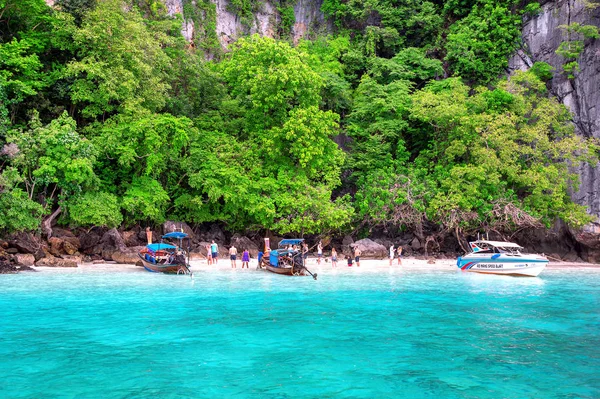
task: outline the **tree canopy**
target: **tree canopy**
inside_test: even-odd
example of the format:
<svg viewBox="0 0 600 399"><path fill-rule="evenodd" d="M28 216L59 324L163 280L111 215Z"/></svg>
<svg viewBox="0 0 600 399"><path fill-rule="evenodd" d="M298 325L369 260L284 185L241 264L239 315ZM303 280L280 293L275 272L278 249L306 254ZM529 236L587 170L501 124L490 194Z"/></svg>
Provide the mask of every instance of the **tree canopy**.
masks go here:
<svg viewBox="0 0 600 399"><path fill-rule="evenodd" d="M47 229L52 225L117 227L162 222L169 218L195 223L218 223L233 231L269 229L280 234L318 234L366 231L375 227L409 229L422 236L425 224L460 235L481 229L511 231L524 227L548 225L559 218L576 227L591 220L584 207L574 204L568 194L578 186L572 165L598 162L598 143L575 136L569 111L548 93L545 82L553 76L548 64L536 63L530 71L505 76L508 57L519 45L522 14L536 12L535 3L510 0L435 1L409 0L323 1L322 10L335 28L292 45L289 35L294 21L290 3L278 2L276 38L250 36L238 38L225 52L217 48L214 7L203 1L186 3L183 12L195 21L197 35L190 44L180 35L181 16L169 16L161 1L103 0L59 0L51 8L42 0L1 0L0 11L0 232ZM559 49L567 61L574 60L573 46L583 46L583 39L597 37L597 30L575 24L564 28L573 38ZM232 2L229 9L249 24L260 4L253 2Z"/></svg>

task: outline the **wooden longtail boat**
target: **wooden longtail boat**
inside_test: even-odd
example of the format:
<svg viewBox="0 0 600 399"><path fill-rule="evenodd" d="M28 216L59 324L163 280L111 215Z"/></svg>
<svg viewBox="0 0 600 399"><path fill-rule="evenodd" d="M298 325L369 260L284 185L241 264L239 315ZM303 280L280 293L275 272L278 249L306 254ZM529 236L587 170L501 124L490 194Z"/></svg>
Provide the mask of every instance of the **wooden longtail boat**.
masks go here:
<svg viewBox="0 0 600 399"><path fill-rule="evenodd" d="M277 250L270 250L267 238L265 241L265 255L260 262L259 266L273 273L284 275L303 275L310 274L316 281L317 275L310 272L305 265L305 260L301 249L304 239L284 239L280 241Z"/></svg>
<svg viewBox="0 0 600 399"><path fill-rule="evenodd" d="M189 267L189 250L185 252L182 247L182 240L189 237L186 233L174 232L163 235L163 239L177 239L179 243L177 246L162 242L150 244L143 248L138 254L145 269L151 272L170 274L191 274Z"/></svg>

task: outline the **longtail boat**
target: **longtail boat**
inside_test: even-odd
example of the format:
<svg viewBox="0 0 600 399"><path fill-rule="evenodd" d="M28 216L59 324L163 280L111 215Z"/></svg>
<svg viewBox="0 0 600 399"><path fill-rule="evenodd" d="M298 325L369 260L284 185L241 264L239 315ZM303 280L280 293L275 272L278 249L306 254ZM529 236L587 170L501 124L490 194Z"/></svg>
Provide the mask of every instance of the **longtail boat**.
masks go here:
<svg viewBox="0 0 600 399"><path fill-rule="evenodd" d="M180 232L174 232L163 235L161 239L178 240L178 246L163 242L149 244L139 252L139 256L145 269L151 272L170 274L191 274L189 262L189 243L188 250L184 252L182 241L189 238L187 234Z"/></svg>
<svg viewBox="0 0 600 399"><path fill-rule="evenodd" d="M316 281L317 275L310 272L305 265L305 259L303 255L302 246L304 239L284 239L279 242L278 249L274 250L270 250L269 240L265 238L265 254L261 260L259 266L273 273L284 275L303 275L310 274Z"/></svg>

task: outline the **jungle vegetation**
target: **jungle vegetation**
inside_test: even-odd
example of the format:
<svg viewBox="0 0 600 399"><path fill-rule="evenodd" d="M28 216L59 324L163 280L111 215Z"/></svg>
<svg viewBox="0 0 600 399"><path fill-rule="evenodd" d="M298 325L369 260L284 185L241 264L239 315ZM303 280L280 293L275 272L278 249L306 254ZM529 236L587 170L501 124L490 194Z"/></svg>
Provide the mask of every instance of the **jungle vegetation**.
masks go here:
<svg viewBox="0 0 600 399"><path fill-rule="evenodd" d="M483 228L509 231L524 227L548 225L558 218L578 227L590 220L584 208L571 202L568 194L578 183L568 165L598 161L598 146L575 135L568 110L548 93L546 81L552 77L547 63L506 77L507 58L519 45L522 15L539 11L539 3L510 0L325 0L322 10L335 28L294 45L289 38L290 3L281 2L284 25L275 39L250 36L239 39L225 52L214 52L208 62L205 51L215 47L214 20L196 27L205 40L193 47L180 35L181 17L169 17L160 0L57 0L53 8L41 0L0 0L0 232L39 230L49 233L52 222L70 226L124 226L158 224L169 218L194 223L218 223L231 231L267 229L282 234L364 231L374 228L408 229L422 237L425 224L462 234ZM230 5L248 19L259 4L252 0L235 0ZM211 15L209 7L197 15Z"/></svg>

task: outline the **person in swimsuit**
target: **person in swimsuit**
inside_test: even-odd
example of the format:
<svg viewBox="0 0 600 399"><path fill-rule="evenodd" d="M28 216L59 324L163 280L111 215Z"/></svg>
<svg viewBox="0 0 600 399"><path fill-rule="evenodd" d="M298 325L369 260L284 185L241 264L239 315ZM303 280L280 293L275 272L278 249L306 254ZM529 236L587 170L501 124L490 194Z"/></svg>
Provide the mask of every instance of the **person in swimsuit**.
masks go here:
<svg viewBox="0 0 600 399"><path fill-rule="evenodd" d="M213 263L213 261L211 251L211 247L210 245L206 245L207 257L207 261L208 265L212 265Z"/></svg>
<svg viewBox="0 0 600 399"><path fill-rule="evenodd" d="M352 258L349 254L347 257L347 259L348 267L352 267L353 263L353 259Z"/></svg>
<svg viewBox="0 0 600 399"><path fill-rule="evenodd" d="M336 268L337 266L337 252L335 248L332 248L331 257L332 264L332 268Z"/></svg>
<svg viewBox="0 0 600 399"><path fill-rule="evenodd" d="M237 250L234 246L232 246L229 251L231 263L232 268L236 268Z"/></svg>
<svg viewBox="0 0 600 399"><path fill-rule="evenodd" d="M402 246L399 246L397 249L398 265L401 265L402 263L402 254L403 250Z"/></svg>
<svg viewBox="0 0 600 399"><path fill-rule="evenodd" d="M242 267L243 269L245 264L246 268L249 268L249 259L250 261L249 255L249 251L246 249L245 249L242 255Z"/></svg>
<svg viewBox="0 0 600 399"><path fill-rule="evenodd" d="M395 257L395 251L394 246L392 243L389 248L389 265L392 266L392 263Z"/></svg>
<svg viewBox="0 0 600 399"><path fill-rule="evenodd" d="M361 252L357 245L354 251L355 259L357 267L360 267L360 258Z"/></svg>

